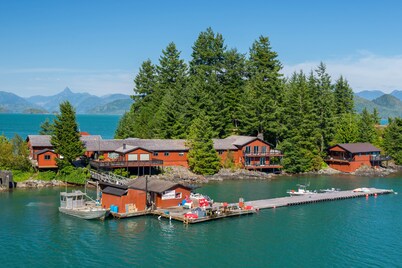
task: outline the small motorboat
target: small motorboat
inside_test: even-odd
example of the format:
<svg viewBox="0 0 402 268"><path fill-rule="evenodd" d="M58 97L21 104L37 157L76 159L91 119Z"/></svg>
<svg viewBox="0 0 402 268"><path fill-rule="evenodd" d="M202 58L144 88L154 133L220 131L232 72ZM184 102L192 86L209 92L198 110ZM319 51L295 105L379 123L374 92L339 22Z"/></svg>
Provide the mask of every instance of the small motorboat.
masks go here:
<svg viewBox="0 0 402 268"><path fill-rule="evenodd" d="M313 192L309 190L307 190L307 185L299 184L298 185L297 184L298 188L297 190L288 190L287 193L291 196L299 196L310 195L317 194L317 192L315 191Z"/></svg>
<svg viewBox="0 0 402 268"><path fill-rule="evenodd" d="M99 202L88 200L89 197L84 192L77 190L70 192L60 192L60 204L59 211L62 213L84 219L105 219L108 215L111 209L102 208Z"/></svg>
<svg viewBox="0 0 402 268"><path fill-rule="evenodd" d="M338 192L341 190L338 188L330 188L326 189L322 189L318 192L323 193L331 193Z"/></svg>

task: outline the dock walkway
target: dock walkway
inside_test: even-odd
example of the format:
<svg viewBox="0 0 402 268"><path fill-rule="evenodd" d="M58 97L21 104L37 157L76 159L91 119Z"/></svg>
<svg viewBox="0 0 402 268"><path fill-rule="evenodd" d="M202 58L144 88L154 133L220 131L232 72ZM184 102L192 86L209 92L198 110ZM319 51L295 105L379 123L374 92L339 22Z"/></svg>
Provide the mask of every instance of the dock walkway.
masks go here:
<svg viewBox="0 0 402 268"><path fill-rule="evenodd" d="M261 200L257 200L245 202L246 205L252 206L259 209L270 209L280 207L297 205L320 202L347 199L361 197L370 196L374 196L386 194L394 193L394 190L390 190L371 188L366 188L369 190L360 192L355 192L351 190L345 191L339 191L324 193L318 193L309 195L299 196L292 196Z"/></svg>

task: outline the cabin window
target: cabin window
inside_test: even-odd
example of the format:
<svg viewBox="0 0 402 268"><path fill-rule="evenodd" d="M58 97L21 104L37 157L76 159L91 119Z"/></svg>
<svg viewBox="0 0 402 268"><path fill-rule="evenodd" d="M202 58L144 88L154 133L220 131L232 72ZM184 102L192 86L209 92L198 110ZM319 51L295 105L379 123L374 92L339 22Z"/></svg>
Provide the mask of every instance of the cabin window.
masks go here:
<svg viewBox="0 0 402 268"><path fill-rule="evenodd" d="M183 193L179 192L175 194L175 198L177 199L181 199L182 198L182 194Z"/></svg>
<svg viewBox="0 0 402 268"><path fill-rule="evenodd" d="M140 161L149 161L150 159L150 155L148 154L140 154Z"/></svg>
<svg viewBox="0 0 402 268"><path fill-rule="evenodd" d="M51 158L51 156L49 155L45 155L44 158L46 160L50 160Z"/></svg>
<svg viewBox="0 0 402 268"><path fill-rule="evenodd" d="M258 146L254 146L254 154L258 154L259 149Z"/></svg>
<svg viewBox="0 0 402 268"><path fill-rule="evenodd" d="M250 146L246 146L245 151L246 154L249 154L250 152Z"/></svg>
<svg viewBox="0 0 402 268"><path fill-rule="evenodd" d="M111 159L116 159L120 156L119 155L118 153L111 152L113 153L108 153L108 158Z"/></svg>
<svg viewBox="0 0 402 268"><path fill-rule="evenodd" d="M262 146L262 150L261 150L264 155L266 152L266 146Z"/></svg>
<svg viewBox="0 0 402 268"><path fill-rule="evenodd" d="M136 154L128 154L128 161L137 161L138 159L138 155Z"/></svg>
<svg viewBox="0 0 402 268"><path fill-rule="evenodd" d="M245 165L248 165L246 166L250 165L251 161L252 160L248 157L246 157L245 160Z"/></svg>
<svg viewBox="0 0 402 268"><path fill-rule="evenodd" d="M164 152L164 156L169 156L169 152Z"/></svg>
<svg viewBox="0 0 402 268"><path fill-rule="evenodd" d="M179 156L184 156L184 152L179 152Z"/></svg>
<svg viewBox="0 0 402 268"><path fill-rule="evenodd" d="M266 160L265 157L261 157L260 160L260 165L265 165Z"/></svg>
<svg viewBox="0 0 402 268"><path fill-rule="evenodd" d="M223 154L223 151L219 150L221 151L218 151L218 154L221 155Z"/></svg>
<svg viewBox="0 0 402 268"><path fill-rule="evenodd" d="M158 156L158 152L154 152L153 154L154 156Z"/></svg>

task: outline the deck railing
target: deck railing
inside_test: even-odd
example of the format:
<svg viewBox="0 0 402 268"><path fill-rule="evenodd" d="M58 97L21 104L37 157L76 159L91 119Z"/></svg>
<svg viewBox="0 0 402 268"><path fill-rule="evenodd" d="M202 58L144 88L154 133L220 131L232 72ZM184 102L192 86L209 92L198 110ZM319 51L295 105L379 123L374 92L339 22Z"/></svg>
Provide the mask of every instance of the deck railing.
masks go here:
<svg viewBox="0 0 402 268"><path fill-rule="evenodd" d="M92 160L91 159L90 164L93 168L109 168L130 167L143 167L158 166L162 166L163 164L163 160L143 160L123 161L108 161Z"/></svg>
<svg viewBox="0 0 402 268"><path fill-rule="evenodd" d="M283 156L283 153L281 151L277 150L272 150L264 152L259 151L255 152L256 151L252 151L246 152L248 151L243 150L243 154L246 156L258 156L275 157L279 157Z"/></svg>
<svg viewBox="0 0 402 268"><path fill-rule="evenodd" d="M377 156L372 156L370 157L370 161L389 161L393 159L389 156L379 155L375 155Z"/></svg>

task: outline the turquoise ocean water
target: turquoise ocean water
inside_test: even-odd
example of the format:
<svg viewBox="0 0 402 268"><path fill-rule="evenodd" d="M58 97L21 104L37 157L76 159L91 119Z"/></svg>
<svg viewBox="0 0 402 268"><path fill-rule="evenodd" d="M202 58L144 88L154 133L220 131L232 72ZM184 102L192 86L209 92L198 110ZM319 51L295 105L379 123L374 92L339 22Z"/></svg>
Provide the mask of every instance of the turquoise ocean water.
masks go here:
<svg viewBox="0 0 402 268"><path fill-rule="evenodd" d="M40 126L48 117L51 122L54 119L55 115L45 114L47 115L39 114L0 114L0 135L4 134L8 138L12 138L16 133L24 139L31 134L37 134L40 130ZM96 135L101 135L105 139L109 139L113 138L119 120L121 116L117 115L77 115L77 121L80 131L84 131Z"/></svg>
<svg viewBox="0 0 402 268"><path fill-rule="evenodd" d="M402 267L402 198L401 194L327 202L261 211L257 214L186 226L181 223L167 220L159 220L154 216L146 216L121 220L87 221L58 213L58 189L18 190L8 193L0 193L0 262L2 267L187 267ZM294 189L296 184L309 181L312 189L335 187L350 189L363 186L392 189L402 192L402 173L385 178L373 178L348 176L284 177L270 181L231 181L211 183L200 188L199 192L207 194L219 201L236 202L240 196L248 200L284 196L287 189Z"/></svg>

